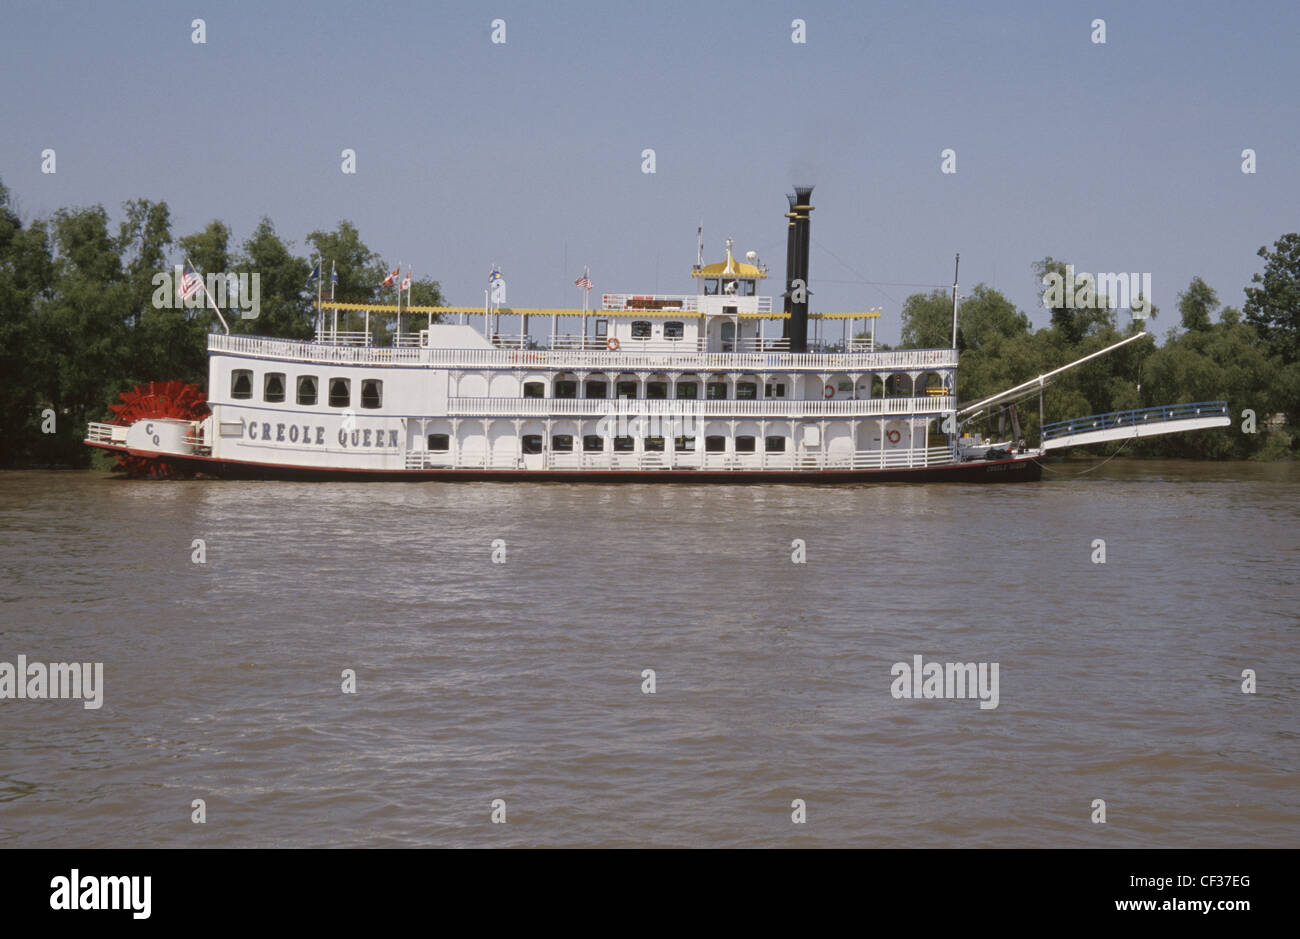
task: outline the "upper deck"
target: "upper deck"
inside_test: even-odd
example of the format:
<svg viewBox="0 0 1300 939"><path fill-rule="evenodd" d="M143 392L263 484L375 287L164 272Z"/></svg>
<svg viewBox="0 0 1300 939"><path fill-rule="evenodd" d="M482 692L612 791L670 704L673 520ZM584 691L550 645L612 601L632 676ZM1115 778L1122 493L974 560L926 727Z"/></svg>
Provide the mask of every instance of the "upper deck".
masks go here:
<svg viewBox="0 0 1300 939"><path fill-rule="evenodd" d="M207 341L210 354L234 354L248 357L333 364L488 369L516 369L522 367L563 370L716 370L851 371L874 372L956 368L958 353L952 348L868 352L814 352L797 354L776 351L756 352L660 352L631 350L547 348L446 348L404 344L385 347L312 342L239 335L210 334Z"/></svg>

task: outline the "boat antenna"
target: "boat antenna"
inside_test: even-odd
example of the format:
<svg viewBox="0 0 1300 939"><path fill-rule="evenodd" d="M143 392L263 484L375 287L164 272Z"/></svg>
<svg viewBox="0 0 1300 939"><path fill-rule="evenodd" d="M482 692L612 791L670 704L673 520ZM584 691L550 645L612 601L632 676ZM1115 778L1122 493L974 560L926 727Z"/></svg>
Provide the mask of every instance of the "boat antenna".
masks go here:
<svg viewBox="0 0 1300 939"><path fill-rule="evenodd" d="M960 256L957 252L954 266L953 299L953 320L952 347L955 351L958 346L958 273Z"/></svg>
<svg viewBox="0 0 1300 939"><path fill-rule="evenodd" d="M702 218L697 231L697 269L702 270L703 262Z"/></svg>

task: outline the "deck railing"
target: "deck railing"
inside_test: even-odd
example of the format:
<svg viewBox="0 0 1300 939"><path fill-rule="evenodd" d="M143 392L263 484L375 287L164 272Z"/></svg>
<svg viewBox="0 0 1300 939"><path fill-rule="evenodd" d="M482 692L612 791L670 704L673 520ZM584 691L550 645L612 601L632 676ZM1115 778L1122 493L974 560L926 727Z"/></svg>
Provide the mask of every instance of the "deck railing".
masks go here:
<svg viewBox="0 0 1300 939"><path fill-rule="evenodd" d="M1226 401L1213 401L1152 407L1112 412L1045 424L1042 429L1042 439L1046 440L1064 436L1128 426L1137 426L1149 423L1229 415Z"/></svg>
<svg viewBox="0 0 1300 939"><path fill-rule="evenodd" d="M406 469L517 470L521 469L599 471L703 470L708 471L802 471L811 472L925 467L954 463L956 458L949 447L938 446L900 450L869 450L831 456L819 451L788 452L718 453L695 451L585 452L581 451L563 452L548 450L533 457L477 451L453 455L449 453L416 451L406 454Z"/></svg>
<svg viewBox="0 0 1300 939"><path fill-rule="evenodd" d="M679 353L639 352L625 348L618 351L562 350L451 349L407 347L356 347L238 335L211 334L208 347L210 351L331 364L368 364L426 366L461 368L529 368L557 370L628 370L643 369L679 371L709 369L756 371L804 370L826 373L860 371L919 371L956 367L958 354L953 349L927 349L861 353L795 354L787 352Z"/></svg>
<svg viewBox="0 0 1300 939"><path fill-rule="evenodd" d="M574 416L595 417L629 415L656 415L715 418L740 417L801 418L936 414L953 410L956 406L954 397L924 397L821 400L767 399L763 400L605 399L452 397L448 399L448 416L519 417L563 417Z"/></svg>

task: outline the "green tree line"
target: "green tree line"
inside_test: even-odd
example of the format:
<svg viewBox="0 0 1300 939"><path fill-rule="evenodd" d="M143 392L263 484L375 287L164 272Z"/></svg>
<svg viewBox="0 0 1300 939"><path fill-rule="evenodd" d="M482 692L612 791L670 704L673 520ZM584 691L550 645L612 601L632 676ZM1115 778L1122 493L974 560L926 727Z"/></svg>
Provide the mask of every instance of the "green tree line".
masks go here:
<svg viewBox="0 0 1300 939"><path fill-rule="evenodd" d="M1265 269L1253 276L1242 307L1222 306L1217 292L1198 276L1178 296L1179 326L1168 329L1161 345L1150 335L1056 377L1045 391L1043 419L1048 422L1127 409L1211 400L1227 400L1233 419L1231 427L1140 439L1126 445L1125 455L1222 459L1292 459L1298 450L1295 423L1300 406L1300 235L1292 233L1259 250ZM1143 328L1133 321L1122 330L1110 298L1098 296L1095 307L1073 308L1062 301L1049 306L1050 325L1032 331L1029 317L997 291L981 283L959 305L958 349L962 352L957 384L958 400L964 405L998 393L1114 343ZM952 343L952 297L947 290L909 296L902 307L902 348L949 347ZM1017 408L1029 442L1039 440L1039 410L1036 393ZM1066 273L1066 263L1048 256L1032 266L1040 294L1045 276ZM1146 329L1152 332L1160 310L1150 303ZM1255 433L1242 432L1251 420L1243 412L1254 411Z"/></svg>
<svg viewBox="0 0 1300 939"><path fill-rule="evenodd" d="M24 223L14 209L8 189L0 181L0 378L6 393L0 399L0 465L89 465L93 451L81 444L88 422L107 419L121 392L153 380L180 379L207 388L207 334L220 329L215 313L204 305L192 309L155 304L155 275L170 271L187 256L201 273L258 273L261 299L256 319L240 318L237 306L224 314L232 331L304 340L314 335L317 287L307 284L316 257L323 258L324 291L328 295L332 261L338 272L337 301L364 303L393 303L392 288L379 288L388 271L382 259L363 242L354 224L343 219L333 231L315 231L307 236L305 257L264 217L243 244L233 244L230 227L216 219L200 231L176 238L166 202L128 201L115 228L103 206L58 210L50 217ZM425 278L412 282L411 304L436 306L444 303L439 283ZM340 314L339 329L360 329L360 314Z"/></svg>

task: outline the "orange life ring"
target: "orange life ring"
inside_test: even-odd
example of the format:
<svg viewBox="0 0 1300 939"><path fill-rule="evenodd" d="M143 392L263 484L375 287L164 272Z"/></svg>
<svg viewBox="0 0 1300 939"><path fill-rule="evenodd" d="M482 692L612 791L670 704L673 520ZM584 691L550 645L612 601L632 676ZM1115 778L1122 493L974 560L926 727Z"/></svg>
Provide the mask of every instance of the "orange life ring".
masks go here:
<svg viewBox="0 0 1300 939"><path fill-rule="evenodd" d="M897 444L901 439L901 433L896 429L887 430L886 437L890 444Z"/></svg>
<svg viewBox="0 0 1300 939"><path fill-rule="evenodd" d="M824 397L828 399L834 395L835 391L832 385L826 384L824 390Z"/></svg>
<svg viewBox="0 0 1300 939"><path fill-rule="evenodd" d="M617 337L609 337L606 344L609 351L618 351L620 348L620 343Z"/></svg>

